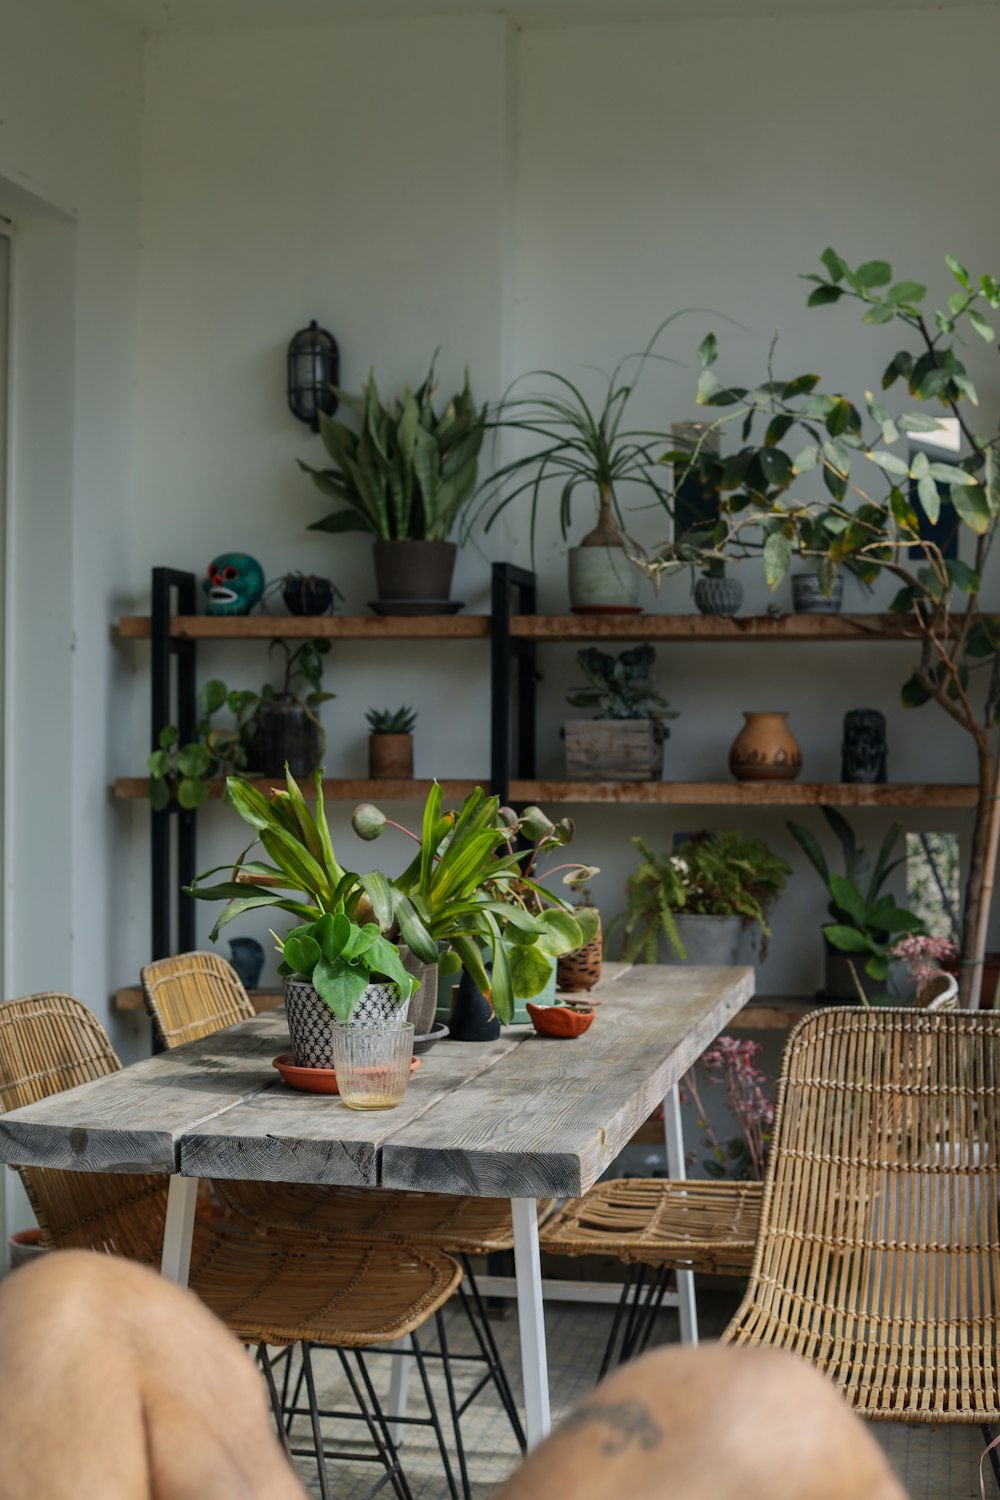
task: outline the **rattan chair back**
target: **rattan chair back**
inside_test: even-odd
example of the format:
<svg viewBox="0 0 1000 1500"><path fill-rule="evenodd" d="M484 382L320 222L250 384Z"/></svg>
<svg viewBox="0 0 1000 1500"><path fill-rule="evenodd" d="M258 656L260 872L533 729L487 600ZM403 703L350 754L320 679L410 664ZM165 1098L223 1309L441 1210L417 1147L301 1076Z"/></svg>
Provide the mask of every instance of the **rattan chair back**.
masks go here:
<svg viewBox="0 0 1000 1500"><path fill-rule="evenodd" d="M42 1241L47 1247L102 1249L151 1264L159 1263L166 1209L166 1177L91 1173L32 1167L18 1170L42 1232ZM0 1004L0 1112L6 1112L118 1071L122 1066L101 1024L85 1006L69 995L42 993Z"/></svg>
<svg viewBox="0 0 1000 1500"><path fill-rule="evenodd" d="M253 1016L254 1008L238 975L231 965L214 952L195 951L155 961L141 968L141 981L144 1001L163 1047L170 1049L198 1039Z"/></svg>
<svg viewBox="0 0 1000 1500"><path fill-rule="evenodd" d="M725 1336L732 1341L777 1344L819 1363L865 1417L881 1420L981 1422L998 1418L1000 1271L997 1192L1000 1185L1000 1017L990 1013L930 1013L924 1009L839 1008L811 1013L789 1037L778 1089L773 1151L765 1184L761 1226L746 1298Z"/></svg>

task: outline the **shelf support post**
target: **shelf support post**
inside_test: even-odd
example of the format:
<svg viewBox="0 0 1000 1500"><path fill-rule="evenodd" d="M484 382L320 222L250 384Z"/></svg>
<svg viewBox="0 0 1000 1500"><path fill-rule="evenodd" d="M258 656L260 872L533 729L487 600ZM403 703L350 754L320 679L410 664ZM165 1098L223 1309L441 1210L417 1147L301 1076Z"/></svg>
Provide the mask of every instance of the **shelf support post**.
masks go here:
<svg viewBox="0 0 1000 1500"><path fill-rule="evenodd" d="M491 790L504 804L508 801L512 772L519 779L531 779L535 776L536 754L536 646L533 640L513 639L510 628L516 593L517 614L535 614L537 609L537 587L534 573L507 563L495 563L492 571L491 655ZM516 660L516 695L514 665Z"/></svg>
<svg viewBox="0 0 1000 1500"><path fill-rule="evenodd" d="M195 642L191 639L174 639L171 635L171 615L196 613L195 575L174 569L158 567L152 570L151 667L151 749L158 749L160 732L169 722L177 722L181 744L192 740L196 721ZM180 886L190 883L196 872L195 814L172 803L161 812L151 809L151 957L156 959L195 947L194 901L181 893ZM172 658L177 662L176 675L172 671ZM176 942L173 933L176 912ZM176 720L172 709L176 701ZM176 877L174 852L176 843Z"/></svg>

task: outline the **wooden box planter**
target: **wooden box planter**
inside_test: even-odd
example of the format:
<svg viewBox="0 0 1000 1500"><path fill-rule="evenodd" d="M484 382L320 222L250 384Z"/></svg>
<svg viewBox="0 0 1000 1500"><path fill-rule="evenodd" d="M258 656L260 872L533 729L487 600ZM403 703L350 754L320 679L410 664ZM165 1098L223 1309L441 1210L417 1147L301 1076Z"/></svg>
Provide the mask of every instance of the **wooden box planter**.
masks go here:
<svg viewBox="0 0 1000 1500"><path fill-rule="evenodd" d="M667 731L658 721L646 719L625 720L576 720L567 722L562 730L565 742L567 779L581 781L619 780L624 781L662 780L663 744Z"/></svg>

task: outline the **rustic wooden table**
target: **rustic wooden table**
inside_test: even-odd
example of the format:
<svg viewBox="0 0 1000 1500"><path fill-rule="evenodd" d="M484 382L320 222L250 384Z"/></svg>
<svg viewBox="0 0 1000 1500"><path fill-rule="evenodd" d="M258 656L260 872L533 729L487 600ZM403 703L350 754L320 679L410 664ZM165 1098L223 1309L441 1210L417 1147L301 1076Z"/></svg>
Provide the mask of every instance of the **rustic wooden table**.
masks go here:
<svg viewBox="0 0 1000 1500"><path fill-rule="evenodd" d="M549 1430L549 1408L536 1199L581 1195L604 1173L660 1100L665 1102L670 1174L684 1174L676 1088L679 1079L753 994L753 969L610 965L592 998L601 1003L589 1032L569 1043L546 1040L520 1027L487 1044L440 1043L424 1057L401 1105L388 1112L349 1111L339 1099L296 1092L281 1083L269 1062L289 1045L282 1012L272 1012L0 1118L0 1160L12 1165L38 1165L80 1170L171 1174L161 1269L180 1284L187 1281L198 1178L207 1177L387 1188L512 1199L515 1266L528 1439L533 1445ZM689 1326L693 1327L693 1289L687 1276L686 1298Z"/></svg>

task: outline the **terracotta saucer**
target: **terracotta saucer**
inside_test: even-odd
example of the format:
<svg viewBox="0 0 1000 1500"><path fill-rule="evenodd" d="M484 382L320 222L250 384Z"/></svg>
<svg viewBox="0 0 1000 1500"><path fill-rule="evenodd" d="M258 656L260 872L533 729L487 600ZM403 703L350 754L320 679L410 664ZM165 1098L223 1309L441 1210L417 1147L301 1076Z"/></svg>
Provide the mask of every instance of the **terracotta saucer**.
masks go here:
<svg viewBox="0 0 1000 1500"><path fill-rule="evenodd" d="M303 1067L295 1065L292 1053L285 1053L274 1058L271 1065L278 1071L284 1082L299 1090L319 1094L340 1094L334 1069ZM413 1058L411 1064L411 1075L421 1066L419 1058Z"/></svg>

